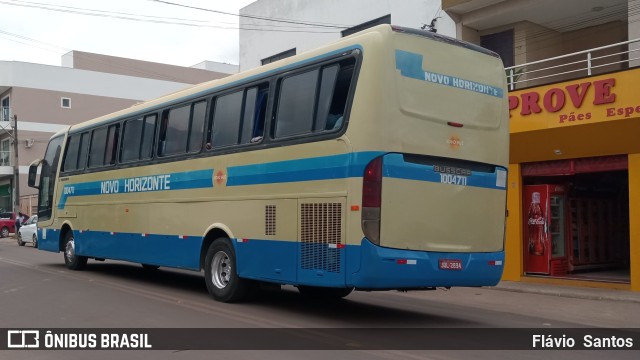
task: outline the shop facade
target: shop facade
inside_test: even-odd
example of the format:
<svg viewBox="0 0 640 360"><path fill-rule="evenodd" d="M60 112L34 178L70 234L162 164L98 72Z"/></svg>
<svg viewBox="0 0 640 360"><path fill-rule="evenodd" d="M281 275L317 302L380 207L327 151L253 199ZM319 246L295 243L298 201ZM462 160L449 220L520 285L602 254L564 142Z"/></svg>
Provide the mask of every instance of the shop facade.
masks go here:
<svg viewBox="0 0 640 360"><path fill-rule="evenodd" d="M640 68L626 70L509 92L509 103L511 128L510 165L508 182L506 256L503 280L543 282L559 284L612 288L640 291L640 89Z"/></svg>

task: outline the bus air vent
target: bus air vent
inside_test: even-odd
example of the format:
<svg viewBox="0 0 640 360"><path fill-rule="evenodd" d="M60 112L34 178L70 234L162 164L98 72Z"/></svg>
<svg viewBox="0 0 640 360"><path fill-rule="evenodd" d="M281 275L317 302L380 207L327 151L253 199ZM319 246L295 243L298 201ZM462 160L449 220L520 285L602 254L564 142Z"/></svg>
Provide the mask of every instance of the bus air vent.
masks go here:
<svg viewBox="0 0 640 360"><path fill-rule="evenodd" d="M341 224L342 214L342 204L338 203L306 203L301 205L301 268L309 270L323 270L328 272L341 273L341 262L342 234Z"/></svg>
<svg viewBox="0 0 640 360"><path fill-rule="evenodd" d="M276 205L266 205L265 208L265 235L270 236L275 236L276 234Z"/></svg>

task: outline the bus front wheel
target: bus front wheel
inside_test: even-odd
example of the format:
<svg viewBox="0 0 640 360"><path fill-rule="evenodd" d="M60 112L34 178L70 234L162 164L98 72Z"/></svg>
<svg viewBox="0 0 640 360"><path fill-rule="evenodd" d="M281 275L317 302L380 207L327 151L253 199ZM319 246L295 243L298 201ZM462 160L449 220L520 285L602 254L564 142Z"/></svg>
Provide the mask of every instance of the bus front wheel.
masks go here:
<svg viewBox="0 0 640 360"><path fill-rule="evenodd" d="M249 281L238 277L235 252L230 240L227 238L219 238L212 243L207 251L204 264L205 276L205 280L209 293L215 300L223 302L236 302L242 300L247 294L250 287Z"/></svg>
<svg viewBox="0 0 640 360"><path fill-rule="evenodd" d="M88 258L83 256L76 255L75 250L75 243L73 233L70 231L68 231L65 236L64 249L64 258L66 267L71 270L82 270L86 266Z"/></svg>

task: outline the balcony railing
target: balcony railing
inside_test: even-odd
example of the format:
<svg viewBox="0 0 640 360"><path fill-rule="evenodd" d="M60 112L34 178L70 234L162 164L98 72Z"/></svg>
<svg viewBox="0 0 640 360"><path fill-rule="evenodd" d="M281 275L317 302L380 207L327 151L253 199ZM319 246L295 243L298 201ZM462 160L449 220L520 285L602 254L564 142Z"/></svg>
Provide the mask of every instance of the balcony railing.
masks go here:
<svg viewBox="0 0 640 360"><path fill-rule="evenodd" d="M505 68L509 90L545 84L613 71L626 69L640 65L640 38L581 51Z"/></svg>

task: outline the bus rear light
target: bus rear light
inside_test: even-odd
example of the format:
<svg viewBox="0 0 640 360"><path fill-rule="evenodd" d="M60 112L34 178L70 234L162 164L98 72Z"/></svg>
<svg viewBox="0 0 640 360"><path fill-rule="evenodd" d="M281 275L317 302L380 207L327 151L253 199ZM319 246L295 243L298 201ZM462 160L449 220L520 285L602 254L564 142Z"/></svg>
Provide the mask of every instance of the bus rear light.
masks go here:
<svg viewBox="0 0 640 360"><path fill-rule="evenodd" d="M363 208L370 207L380 207L381 205L382 168L382 158L379 157L371 161L365 168L363 180L363 189L362 204Z"/></svg>
<svg viewBox="0 0 640 360"><path fill-rule="evenodd" d="M366 166L363 177L362 212L362 227L364 235L373 243L379 245L380 243L380 217L381 199L382 177L382 158L380 157L373 160Z"/></svg>

